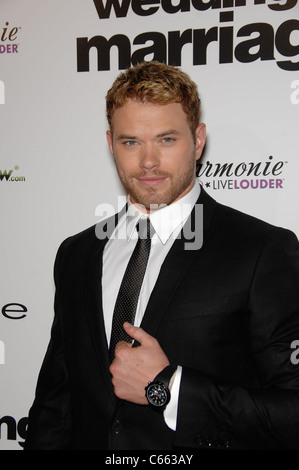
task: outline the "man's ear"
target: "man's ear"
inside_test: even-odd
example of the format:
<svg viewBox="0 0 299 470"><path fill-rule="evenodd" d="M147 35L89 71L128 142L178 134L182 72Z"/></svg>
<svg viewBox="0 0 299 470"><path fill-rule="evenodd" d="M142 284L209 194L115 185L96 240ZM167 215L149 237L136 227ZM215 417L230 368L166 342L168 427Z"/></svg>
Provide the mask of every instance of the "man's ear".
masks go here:
<svg viewBox="0 0 299 470"><path fill-rule="evenodd" d="M203 149L205 145L206 139L206 126L204 123L200 123L196 129L196 160L199 160L201 156Z"/></svg>
<svg viewBox="0 0 299 470"><path fill-rule="evenodd" d="M106 133L106 137L107 141L110 151L112 154L112 155L114 154L113 149L113 143L112 132L111 130L107 130Z"/></svg>

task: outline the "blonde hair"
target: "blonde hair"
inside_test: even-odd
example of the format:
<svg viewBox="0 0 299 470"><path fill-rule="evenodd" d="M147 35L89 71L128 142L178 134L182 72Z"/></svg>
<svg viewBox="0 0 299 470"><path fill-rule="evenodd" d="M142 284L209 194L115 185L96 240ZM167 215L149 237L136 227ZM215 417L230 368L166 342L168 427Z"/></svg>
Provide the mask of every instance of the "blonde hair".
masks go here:
<svg viewBox="0 0 299 470"><path fill-rule="evenodd" d="M187 116L192 134L195 139L195 130L199 124L200 116L200 100L198 94L197 85L192 81L188 75L179 69L156 61L151 61L138 64L121 73L116 79L107 94L106 99L106 113L110 129L113 114L115 110L125 105L128 100L134 100L146 103L165 105L171 103L181 103L183 109Z"/></svg>

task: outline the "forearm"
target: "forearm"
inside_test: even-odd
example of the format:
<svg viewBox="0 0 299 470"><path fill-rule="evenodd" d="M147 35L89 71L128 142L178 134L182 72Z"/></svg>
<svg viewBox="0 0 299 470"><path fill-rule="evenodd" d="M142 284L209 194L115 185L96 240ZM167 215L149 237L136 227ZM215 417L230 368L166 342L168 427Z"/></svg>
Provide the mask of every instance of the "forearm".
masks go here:
<svg viewBox="0 0 299 470"><path fill-rule="evenodd" d="M184 447L195 447L243 449L299 449L299 391L295 390L279 388L259 389L247 389L239 385L222 383L206 374L186 368L183 368L180 390L176 435L176 445Z"/></svg>
<svg viewBox="0 0 299 470"><path fill-rule="evenodd" d="M36 390L36 394L34 402L29 413L29 419L25 449L30 450L52 450L67 449L69 444L71 432L71 418L70 403L69 380L64 351L64 344L62 338L62 329L57 304L56 306L56 313L52 329L50 342L39 374Z"/></svg>
<svg viewBox="0 0 299 470"><path fill-rule="evenodd" d="M59 373L54 380L50 384L50 379L51 373L46 364L45 364L42 369L39 378L34 402L30 410L26 441L25 442L25 450L66 450L69 444L71 432L71 423L70 400L67 382L63 379L60 383L57 378L62 377ZM61 369L61 365L56 368L56 373Z"/></svg>

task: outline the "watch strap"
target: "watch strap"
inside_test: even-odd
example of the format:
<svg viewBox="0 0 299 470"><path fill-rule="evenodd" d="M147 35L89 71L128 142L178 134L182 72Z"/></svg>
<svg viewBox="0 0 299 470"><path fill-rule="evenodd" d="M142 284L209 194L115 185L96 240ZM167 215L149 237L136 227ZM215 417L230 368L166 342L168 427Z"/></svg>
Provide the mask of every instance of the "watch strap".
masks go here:
<svg viewBox="0 0 299 470"><path fill-rule="evenodd" d="M155 378L153 381L153 383L157 382L161 382L168 388L169 388L171 379L176 370L177 369L173 367L169 365L168 365L161 371L159 373Z"/></svg>

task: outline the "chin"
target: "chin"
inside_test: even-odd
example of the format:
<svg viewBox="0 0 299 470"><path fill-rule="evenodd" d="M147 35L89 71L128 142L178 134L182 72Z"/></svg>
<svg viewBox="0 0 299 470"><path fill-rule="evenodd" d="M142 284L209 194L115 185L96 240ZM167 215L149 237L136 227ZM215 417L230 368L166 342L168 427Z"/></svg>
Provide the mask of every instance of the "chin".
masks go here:
<svg viewBox="0 0 299 470"><path fill-rule="evenodd" d="M137 198L133 197L135 203L139 204L143 206L148 210L153 209L153 206L163 206L170 205L174 200L174 199L170 197L156 196L158 195L151 197L139 197Z"/></svg>

